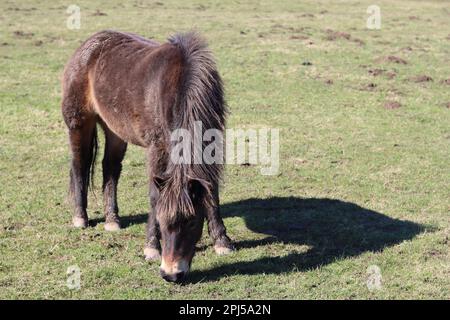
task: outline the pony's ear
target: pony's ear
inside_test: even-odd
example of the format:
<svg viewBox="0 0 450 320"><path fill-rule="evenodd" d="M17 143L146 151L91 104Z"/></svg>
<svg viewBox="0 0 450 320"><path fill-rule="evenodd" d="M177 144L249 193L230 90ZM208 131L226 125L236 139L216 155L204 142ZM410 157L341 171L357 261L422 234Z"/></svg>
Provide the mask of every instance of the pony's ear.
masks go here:
<svg viewBox="0 0 450 320"><path fill-rule="evenodd" d="M189 188L193 195L198 196L202 195L203 194L210 194L211 192L211 188L212 184L207 181L202 179L193 178L189 178Z"/></svg>
<svg viewBox="0 0 450 320"><path fill-rule="evenodd" d="M159 176L153 176L153 182L159 191L161 191L161 190L165 183L166 179L163 178Z"/></svg>

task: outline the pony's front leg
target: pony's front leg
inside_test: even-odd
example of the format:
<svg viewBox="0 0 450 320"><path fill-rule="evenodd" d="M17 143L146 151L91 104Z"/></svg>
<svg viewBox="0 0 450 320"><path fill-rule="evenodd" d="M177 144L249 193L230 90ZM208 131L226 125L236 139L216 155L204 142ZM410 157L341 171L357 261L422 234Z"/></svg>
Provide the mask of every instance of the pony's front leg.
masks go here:
<svg viewBox="0 0 450 320"><path fill-rule="evenodd" d="M218 186L215 189L213 193L214 197L214 205L206 210L206 215L208 226L208 230L209 234L213 241L214 247L215 252L220 255L228 254L235 250L229 237L227 236L225 227L222 219L220 215Z"/></svg>
<svg viewBox="0 0 450 320"><path fill-rule="evenodd" d="M144 252L145 259L148 261L158 260L161 258L160 253L161 248L160 245L160 234L159 229L156 218L156 212L155 207L157 199L159 192L152 181L150 184L150 199L151 209L148 216L147 228L147 237Z"/></svg>

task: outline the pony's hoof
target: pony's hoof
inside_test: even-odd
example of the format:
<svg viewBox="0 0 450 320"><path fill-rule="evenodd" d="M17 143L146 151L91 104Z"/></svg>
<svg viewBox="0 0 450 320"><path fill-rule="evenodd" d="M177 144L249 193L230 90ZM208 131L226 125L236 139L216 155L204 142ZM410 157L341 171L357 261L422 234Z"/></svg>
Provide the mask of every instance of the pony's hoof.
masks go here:
<svg viewBox="0 0 450 320"><path fill-rule="evenodd" d="M144 248L144 252L145 260L148 261L156 261L161 259L160 253L157 249L149 247L145 247L147 248Z"/></svg>
<svg viewBox="0 0 450 320"><path fill-rule="evenodd" d="M77 228L87 228L88 224L88 220L80 217L73 217L72 222L74 227Z"/></svg>
<svg viewBox="0 0 450 320"><path fill-rule="evenodd" d="M105 222L104 229L107 231L117 231L121 229L120 224L116 222L107 222L106 224Z"/></svg>
<svg viewBox="0 0 450 320"><path fill-rule="evenodd" d="M219 245L215 245L214 248L216 254L221 255L226 255L231 254L234 250L234 248L232 247L227 247Z"/></svg>

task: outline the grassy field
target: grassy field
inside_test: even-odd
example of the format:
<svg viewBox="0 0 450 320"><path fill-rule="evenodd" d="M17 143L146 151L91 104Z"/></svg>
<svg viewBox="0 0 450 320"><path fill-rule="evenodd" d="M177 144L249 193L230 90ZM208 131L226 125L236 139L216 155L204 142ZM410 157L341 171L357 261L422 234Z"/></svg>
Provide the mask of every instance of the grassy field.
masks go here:
<svg viewBox="0 0 450 320"><path fill-rule="evenodd" d="M81 29L72 31L66 27L68 1L19 1L3 0L0 8L0 298L66 298L223 299L273 298L280 299L377 299L450 298L450 24L450 1L333 1L222 1L75 1L81 9ZM148 201L144 151L137 147L129 147L119 188L119 204L125 228L117 233L104 232L100 188L90 198L89 214L93 225L83 231L71 228L71 208L67 201L69 154L66 130L60 111L60 78L64 64L81 41L100 29L114 29L133 32L162 41L175 31L198 29L209 41L224 79L231 114L228 123L229 128L280 128L280 173L276 176L261 176L258 166L227 165L221 200L225 223L238 250L230 256L216 257L206 232L201 240L188 283L182 286L166 283L158 275L159 263L146 263L142 257ZM372 4L381 6L381 30L366 29L367 7ZM76 264L81 270L81 290L71 290L66 286L67 268ZM368 290L371 265L379 268L382 278L380 289ZM101 173L99 168L96 181L99 187Z"/></svg>

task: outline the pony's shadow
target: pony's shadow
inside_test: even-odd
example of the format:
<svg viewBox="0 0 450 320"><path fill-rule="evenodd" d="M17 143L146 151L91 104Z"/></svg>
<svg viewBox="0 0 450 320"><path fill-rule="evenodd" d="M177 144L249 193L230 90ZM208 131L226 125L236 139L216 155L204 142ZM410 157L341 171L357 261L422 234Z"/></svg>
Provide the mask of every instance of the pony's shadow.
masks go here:
<svg viewBox="0 0 450 320"><path fill-rule="evenodd" d="M248 229L264 236L261 240L242 240L235 242L237 249L267 246L268 254L255 260L238 262L215 267L207 270L192 271L188 280L191 283L202 281L215 281L227 275L240 274L279 274L295 271L304 271L328 264L336 260L356 256L369 251L376 252L388 247L413 238L425 230L425 226L411 222L394 219L382 214L359 206L349 202L324 198L320 199L313 198L305 199L293 197L276 197L267 199L250 199L221 205L222 214L223 218L238 216L243 218ZM279 256L270 245L275 243L305 245L304 250Z"/></svg>
<svg viewBox="0 0 450 320"><path fill-rule="evenodd" d="M133 225L146 223L148 218L148 213L143 213L141 214L134 215L128 216L120 216L120 224L122 229L127 228ZM100 223L103 223L105 220L103 216L102 217L98 217L90 219L89 220L89 225L90 227L94 227Z"/></svg>

